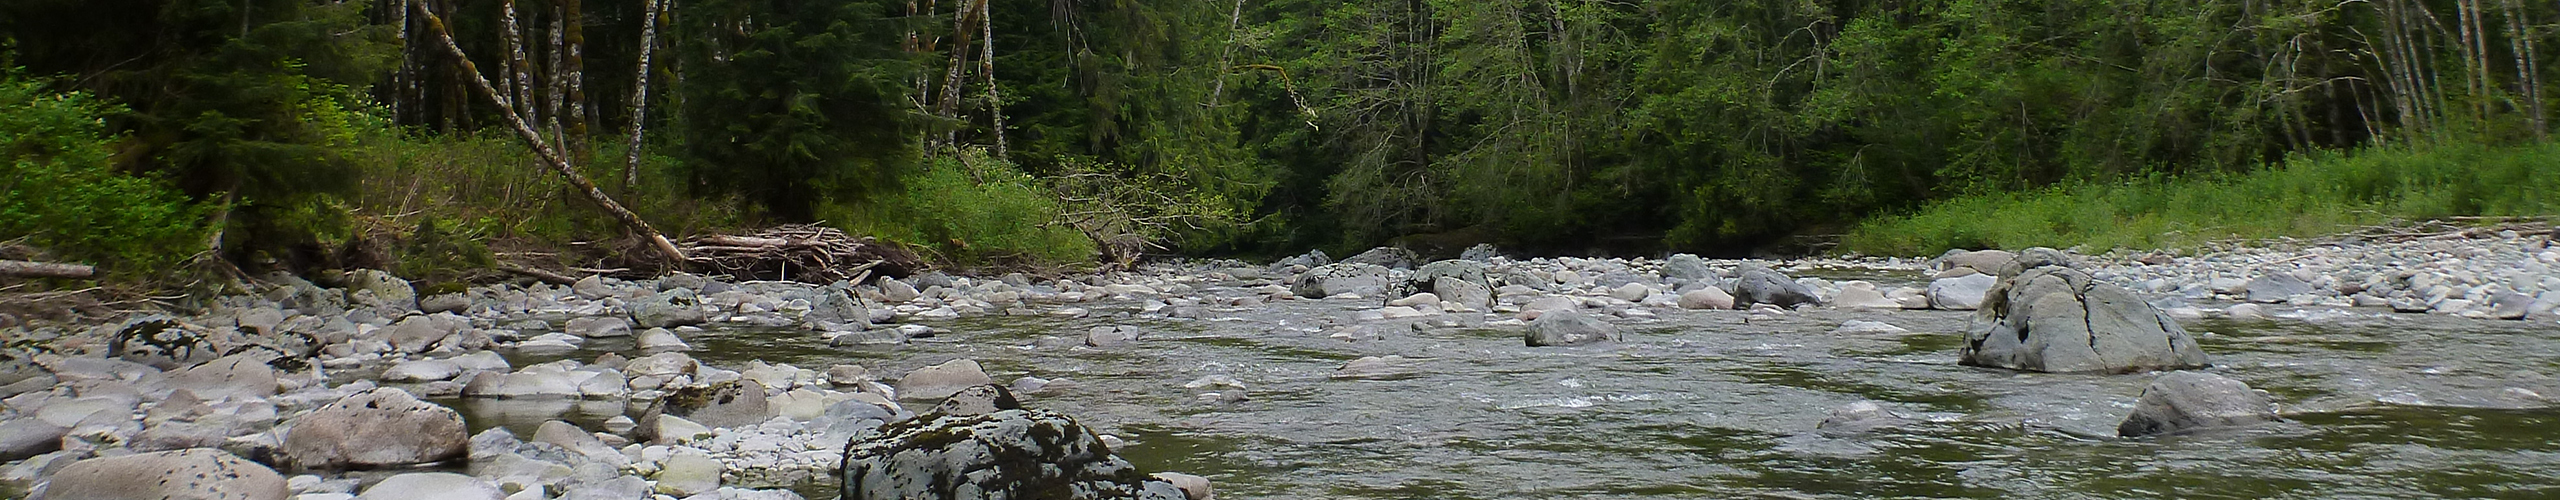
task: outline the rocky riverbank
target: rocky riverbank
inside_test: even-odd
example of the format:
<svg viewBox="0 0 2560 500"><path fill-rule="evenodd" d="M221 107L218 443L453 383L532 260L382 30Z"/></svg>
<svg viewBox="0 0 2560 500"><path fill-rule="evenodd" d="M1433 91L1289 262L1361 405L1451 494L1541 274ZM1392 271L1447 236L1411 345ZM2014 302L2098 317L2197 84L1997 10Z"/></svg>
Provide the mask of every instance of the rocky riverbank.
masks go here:
<svg viewBox="0 0 2560 500"><path fill-rule="evenodd" d="M2197 255L1962 252L1931 259L1710 260L1680 254L1664 259L1504 258L1487 248L1435 263L1387 248L1334 262L1318 252L1264 265L1212 260L1155 264L1135 272L1057 278L921 275L856 284L736 283L685 274L634 282L591 278L570 286L494 285L423 297L396 276L361 270L315 283L284 275L263 280L256 295L229 297L197 315L134 318L112 324L15 326L0 382L0 479L68 499L119 486L69 480L102 467L173 476L204 470L254 470L242 480L201 485L247 498L798 498L780 487L843 470L850 440L883 439L882 426L936 422L975 425L998 413L1036 428L1080 428L1038 410L1042 396L1079 391L1073 380L1025 377L1001 383L1024 402L951 412L947 398L999 381L969 358L893 373L880 364L851 362L804 367L758 359L720 367L689 355L707 332L747 327L799 336L848 350L936 341L969 317L1207 321L1287 300L1353 304L1349 317L1304 320L1334 342L1357 344L1432 327L1516 332L1513 343L1557 348L1628 341L1626 330L1717 310L1742 309L1742 329L1817 309L1869 311L1877 321L1847 321L1841 332L1892 331L1895 311L1991 308L1972 335L2073 310L2082 316L2164 317L2159 349L2176 349L2175 319L2302 320L2389 312L2551 324L2560 302L2560 256L2545 236L2228 250ZM2225 415L2141 414L2125 420L2125 435L2260 421L2265 401L2215 380L2163 379L2140 404L2173 409L2181 401L2224 401ZM468 422L454 401L584 401L621 410L595 422L548 421L529 434ZM1108 349L1156 340L1143 328L1100 325L1075 336L1047 336L1020 349ZM1346 381L1411 377L1428 353L1410 352L1351 359L1332 375ZM1112 458L1097 458L1096 476L1178 485L1192 499L1211 495L1205 481L1177 474L1126 476ZM1183 386L1211 404L1252 398L1243 380L1187 377ZM1841 408L1824 429L1876 428L1900 417L1872 405ZM2158 365L2103 360L2089 371L2190 367L2178 357L2099 353L2092 360L2167 359ZM2055 296L2003 281L2034 273L2071 285ZM1122 439L1092 430L1093 441L1040 441L1056 449L1107 450ZM2049 344L2026 343L2042 365L1981 363L2029 370L2057 366ZM2130 305L2100 300L2099 286L2123 291ZM2073 308L2046 308L2047 297L2071 297ZM2092 327L2080 339L2101 339L2117 329ZM1891 276L1870 283L1824 276Z"/></svg>

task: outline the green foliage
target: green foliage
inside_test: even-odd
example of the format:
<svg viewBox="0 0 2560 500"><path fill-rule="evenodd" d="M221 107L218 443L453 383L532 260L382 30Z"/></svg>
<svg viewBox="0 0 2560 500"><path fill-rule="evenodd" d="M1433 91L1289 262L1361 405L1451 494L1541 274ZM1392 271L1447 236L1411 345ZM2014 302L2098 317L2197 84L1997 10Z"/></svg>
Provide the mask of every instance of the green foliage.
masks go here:
<svg viewBox="0 0 2560 500"><path fill-rule="evenodd" d="M903 23L886 18L886 2L785 2L765 0L708 0L684 3L676 63L688 69L673 130L681 140L679 152L694 184L706 194L739 194L786 220L809 220L820 203L830 199L852 199L893 190L899 174L914 162L915 128L908 124L906 78L915 76L897 42Z"/></svg>
<svg viewBox="0 0 2560 500"><path fill-rule="evenodd" d="M2456 216L2560 216L2560 163L2560 144L2511 147L2450 144L2431 147L2370 149L2353 155L2325 152L2296 156L2272 168L2248 173L2175 179L2156 177L2126 182L2077 184L2022 193L1988 193L1935 202L1909 215L1881 218L1861 225L1845 238L1843 249L1874 255L1930 255L1949 248L2067 247L2087 244L2090 250L2175 248L2216 241L2285 236L2315 236L2396 219L2415 220Z"/></svg>
<svg viewBox="0 0 2560 500"><path fill-rule="evenodd" d="M832 204L827 210L826 216L850 233L875 235L936 250L947 260L964 265L983 265L1003 263L1065 263L1090 261L1095 251L1094 243L1076 230L1057 223L1062 206L1038 180L1000 160L993 159L976 150L966 150L957 157L937 158L930 166L906 179L898 196L877 197L864 202Z"/></svg>
<svg viewBox="0 0 2560 500"><path fill-rule="evenodd" d="M113 275L132 277L154 276L204 248L206 209L157 179L125 175L114 170L110 159L115 138L103 128L104 117L120 110L83 92L59 93L46 90L44 82L23 76L16 68L0 69L0 241L24 238L30 245L50 251L60 258L97 264Z"/></svg>

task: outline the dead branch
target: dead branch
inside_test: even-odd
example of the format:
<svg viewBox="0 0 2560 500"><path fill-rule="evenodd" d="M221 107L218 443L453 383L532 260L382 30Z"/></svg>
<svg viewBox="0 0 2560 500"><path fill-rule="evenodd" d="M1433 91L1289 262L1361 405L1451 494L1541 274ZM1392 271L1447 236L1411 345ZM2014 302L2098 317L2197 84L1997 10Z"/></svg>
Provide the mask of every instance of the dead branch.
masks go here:
<svg viewBox="0 0 2560 500"><path fill-rule="evenodd" d="M0 276L31 278L87 278L95 275L97 269L88 265L52 263L10 260L0 260Z"/></svg>

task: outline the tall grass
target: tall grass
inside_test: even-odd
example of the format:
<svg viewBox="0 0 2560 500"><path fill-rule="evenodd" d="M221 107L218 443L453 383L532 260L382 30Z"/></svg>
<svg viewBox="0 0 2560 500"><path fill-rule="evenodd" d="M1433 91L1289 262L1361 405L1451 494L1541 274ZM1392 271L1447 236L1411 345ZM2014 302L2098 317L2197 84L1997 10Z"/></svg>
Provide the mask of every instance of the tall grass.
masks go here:
<svg viewBox="0 0 2560 500"><path fill-rule="evenodd" d="M2082 183L2035 191L1964 196L1931 204L1911 214L1873 219L1856 227L1844 239L1842 249L1870 255L1928 255L1951 248L2083 247L2095 251L2119 248L2143 250L2186 247L2213 241L2320 235L2394 219L2422 219L2455 216L2534 216L2560 214L2560 144L2505 147L2450 143L2445 145L2307 154L2248 173L2170 179L2155 177L2108 184Z"/></svg>

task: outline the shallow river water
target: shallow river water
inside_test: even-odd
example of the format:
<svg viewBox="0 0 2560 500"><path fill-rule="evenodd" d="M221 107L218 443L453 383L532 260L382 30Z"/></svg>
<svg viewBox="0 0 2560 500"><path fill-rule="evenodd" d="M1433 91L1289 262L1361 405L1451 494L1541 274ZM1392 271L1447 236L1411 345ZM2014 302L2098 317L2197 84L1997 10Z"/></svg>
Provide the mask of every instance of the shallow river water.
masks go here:
<svg viewBox="0 0 2560 500"><path fill-rule="evenodd" d="M1143 318L1132 310L1097 307L1090 318L984 317L934 324L945 332L898 347L832 348L806 330L715 329L688 338L703 362L734 369L754 358L815 369L850 362L890 375L961 357L979 360L1000 382L1024 375L1075 380L1079 386L1026 397L1025 405L1061 411L1131 442L1118 450L1144 468L1207 475L1224 498L2560 498L2560 414L2534 394L2560 396L2560 331L2547 323L2501 322L2359 310L2278 311L2297 318L2255 323L2188 321L2220 373L2274 394L2287 422L2143 440L2112 437L2151 375L2023 374L1954 364L1969 312L1814 310L1753 322L1741 311L1669 312L1657 321L1624 323L1625 341L1578 347L1525 348L1517 326L1457 326L1391 327L1384 340L1345 341L1327 337L1376 305L1374 299L1293 301L1207 311L1204 319ZM1831 409L1860 400L1874 400L1917 423L1859 434L1826 435L1815 430ZM524 434L568 403L459 402L477 426L504 425ZM1381 380L1333 379L1346 360L1385 354L1420 359L1410 376ZM1114 349L1056 347L1042 337L1079 338L1091 327L1123 325L1144 330L1145 340ZM1184 383L1212 375L1230 376L1249 387L1249 401L1203 402ZM1881 321L1911 330L1906 334L1834 334L1849 319ZM1199 296L1242 296L1259 282L1201 286ZM610 405L571 411L575 420L600 420L622 409ZM628 346L598 343L577 358Z"/></svg>

